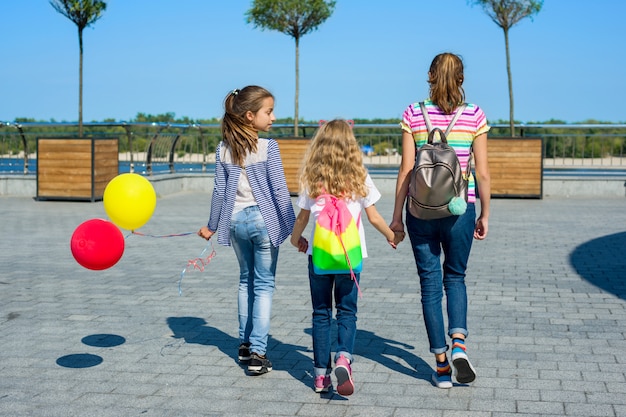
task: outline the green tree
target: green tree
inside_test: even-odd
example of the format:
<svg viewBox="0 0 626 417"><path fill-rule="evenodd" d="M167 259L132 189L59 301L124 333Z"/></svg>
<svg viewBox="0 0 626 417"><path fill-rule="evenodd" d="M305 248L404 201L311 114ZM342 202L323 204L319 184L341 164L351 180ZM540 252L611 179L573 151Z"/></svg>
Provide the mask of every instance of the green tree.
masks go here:
<svg viewBox="0 0 626 417"><path fill-rule="evenodd" d="M101 17L106 8L106 2L98 0L50 0L51 6L58 12L76 24L78 29L79 45L79 116L78 120L79 126L79 137L83 136L83 29L93 24Z"/></svg>
<svg viewBox="0 0 626 417"><path fill-rule="evenodd" d="M507 71L510 109L509 114L509 123L511 136L515 136L514 120L514 104L512 80L509 44L509 29L523 19L527 17L531 18L538 13L543 5L543 0L472 0L473 4L480 5L488 16L502 29L504 33Z"/></svg>
<svg viewBox="0 0 626 417"><path fill-rule="evenodd" d="M294 127L294 135L298 137L299 103L299 41L302 36L314 30L332 15L336 2L320 0L254 0L251 9L246 12L247 22L263 30L267 29L281 32L294 38L295 42L295 104Z"/></svg>

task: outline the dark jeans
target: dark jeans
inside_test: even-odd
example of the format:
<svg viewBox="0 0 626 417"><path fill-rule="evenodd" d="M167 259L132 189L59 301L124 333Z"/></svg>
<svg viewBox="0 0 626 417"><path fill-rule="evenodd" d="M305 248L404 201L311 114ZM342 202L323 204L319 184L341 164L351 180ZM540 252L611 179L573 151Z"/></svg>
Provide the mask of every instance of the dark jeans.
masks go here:
<svg viewBox="0 0 626 417"><path fill-rule="evenodd" d="M475 204L469 203L466 212L460 216L450 216L445 218L432 220L422 220L414 217L407 211L406 222L420 280L422 308L431 353L445 353L449 349L446 341L442 308L442 297L445 290L447 305L448 327L448 335L459 333L467 336L467 296L465 282L466 268L473 240L473 233L475 225ZM444 255L443 270L441 260L442 250Z"/></svg>
<svg viewBox="0 0 626 417"><path fill-rule="evenodd" d="M313 311L312 320L312 332L315 375L323 375L330 372L332 368L331 361L331 324L333 308L333 287L336 311L337 329L337 345L335 360L342 354L352 363L352 354L354 347L356 332L358 290L350 274L317 275L313 270L312 260L309 255L309 278ZM356 280L360 280L360 274L356 273Z"/></svg>

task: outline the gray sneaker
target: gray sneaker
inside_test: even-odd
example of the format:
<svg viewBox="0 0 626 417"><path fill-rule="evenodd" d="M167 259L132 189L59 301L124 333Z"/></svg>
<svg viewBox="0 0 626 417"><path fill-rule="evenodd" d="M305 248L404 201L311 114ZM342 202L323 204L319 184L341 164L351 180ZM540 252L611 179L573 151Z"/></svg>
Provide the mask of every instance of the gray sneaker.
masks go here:
<svg viewBox="0 0 626 417"><path fill-rule="evenodd" d="M265 355L260 355L253 351L251 354L250 360L248 363L248 372L252 374L259 375L267 373L272 371L272 363L267 359Z"/></svg>

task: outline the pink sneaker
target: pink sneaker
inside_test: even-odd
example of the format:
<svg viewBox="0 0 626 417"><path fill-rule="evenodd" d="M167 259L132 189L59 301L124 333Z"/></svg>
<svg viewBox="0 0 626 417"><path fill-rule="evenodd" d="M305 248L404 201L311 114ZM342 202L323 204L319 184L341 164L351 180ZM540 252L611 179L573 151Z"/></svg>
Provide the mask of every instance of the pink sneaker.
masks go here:
<svg viewBox="0 0 626 417"><path fill-rule="evenodd" d="M336 361L335 375L337 379L337 392L341 395L348 396L354 393L354 383L352 378L352 374L351 370L350 361L342 355Z"/></svg>
<svg viewBox="0 0 626 417"><path fill-rule="evenodd" d="M314 389L316 393L324 393L328 392L331 386L331 379L330 375L320 375L315 377L314 385Z"/></svg>

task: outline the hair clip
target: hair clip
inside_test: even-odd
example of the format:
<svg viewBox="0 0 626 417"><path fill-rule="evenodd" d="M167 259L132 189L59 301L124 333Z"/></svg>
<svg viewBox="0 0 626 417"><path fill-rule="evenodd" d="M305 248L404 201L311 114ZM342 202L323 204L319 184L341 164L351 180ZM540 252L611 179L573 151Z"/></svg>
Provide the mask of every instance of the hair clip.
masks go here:
<svg viewBox="0 0 626 417"><path fill-rule="evenodd" d="M318 125L318 127L320 127L327 122L325 121L327 120L319 120Z"/></svg>
<svg viewBox="0 0 626 417"><path fill-rule="evenodd" d="M235 89L230 93L232 94L236 96L237 96L240 90L239 89Z"/></svg>

